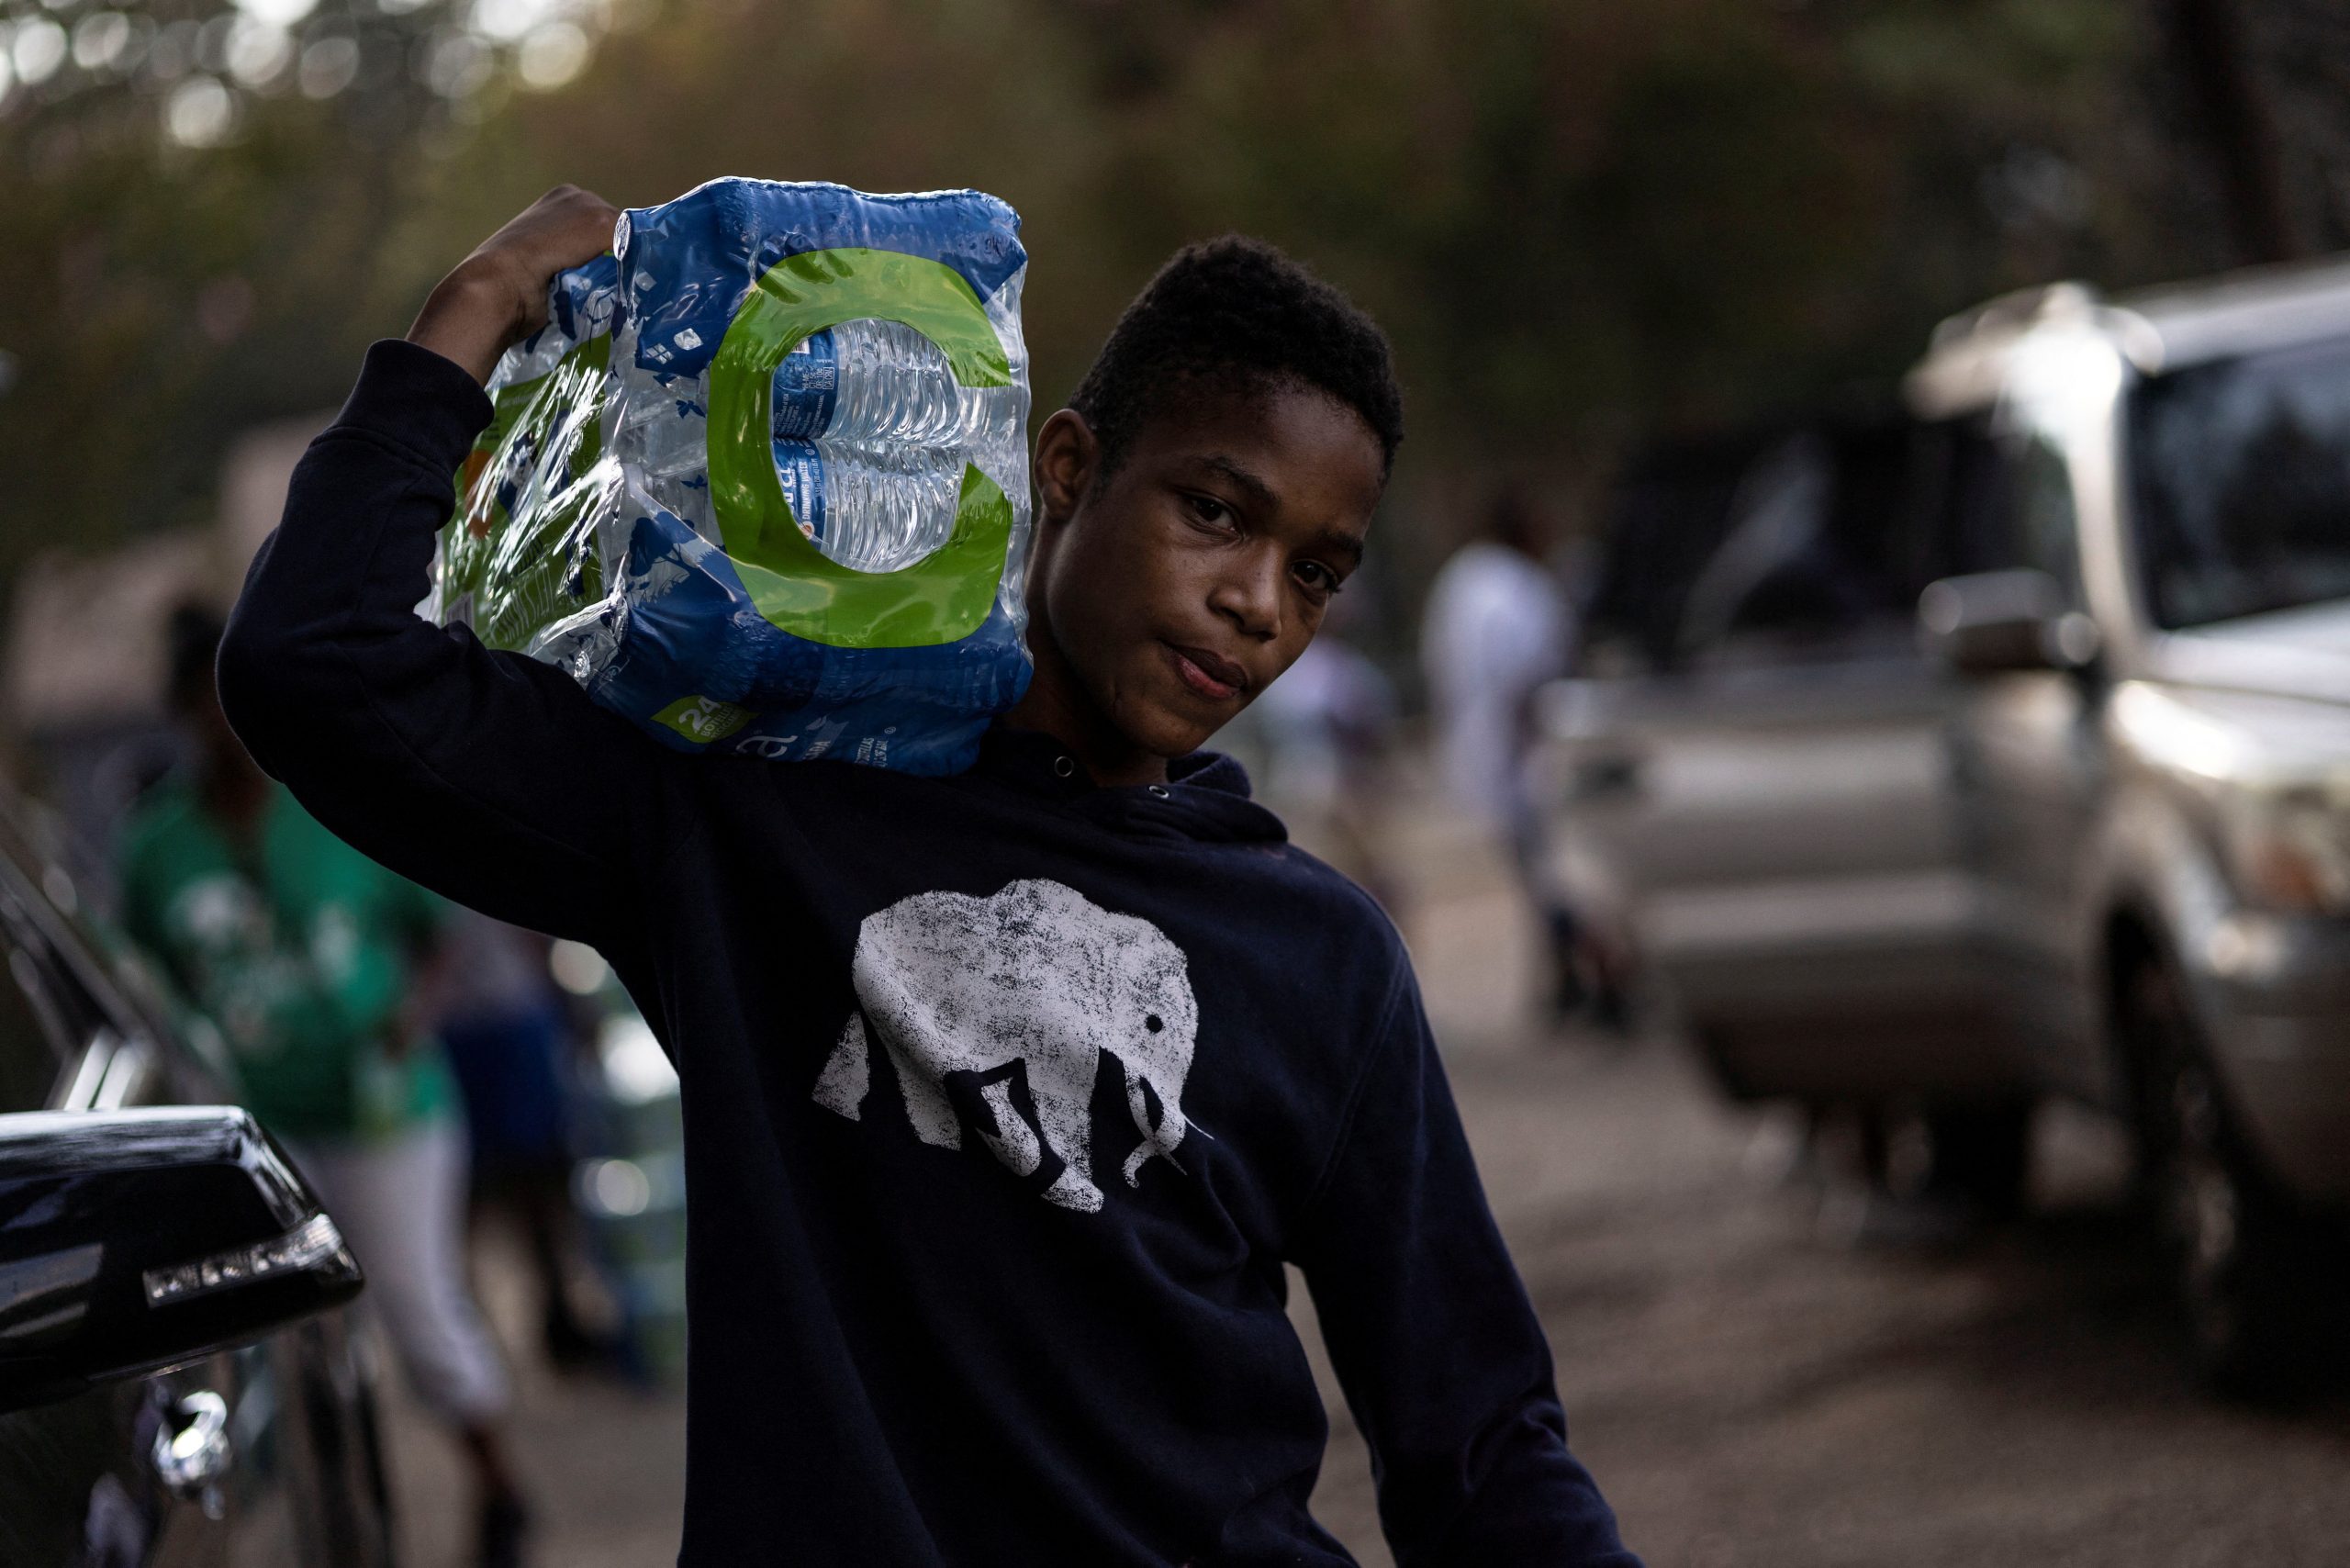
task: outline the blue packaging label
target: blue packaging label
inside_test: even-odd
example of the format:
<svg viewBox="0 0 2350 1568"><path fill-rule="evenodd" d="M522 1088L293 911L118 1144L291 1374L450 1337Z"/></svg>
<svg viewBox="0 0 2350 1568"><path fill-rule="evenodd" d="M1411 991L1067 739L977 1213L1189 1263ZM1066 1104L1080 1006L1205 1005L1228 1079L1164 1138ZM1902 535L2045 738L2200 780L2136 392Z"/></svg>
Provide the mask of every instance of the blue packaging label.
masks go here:
<svg viewBox="0 0 2350 1568"><path fill-rule="evenodd" d="M811 441L823 435L832 423L839 389L838 354L834 332L828 329L813 334L786 356L773 376L772 432L778 441Z"/></svg>
<svg viewBox="0 0 2350 1568"><path fill-rule="evenodd" d="M773 446L785 498L804 535L820 543L823 540L826 502L825 466L818 448L810 441L778 439Z"/></svg>

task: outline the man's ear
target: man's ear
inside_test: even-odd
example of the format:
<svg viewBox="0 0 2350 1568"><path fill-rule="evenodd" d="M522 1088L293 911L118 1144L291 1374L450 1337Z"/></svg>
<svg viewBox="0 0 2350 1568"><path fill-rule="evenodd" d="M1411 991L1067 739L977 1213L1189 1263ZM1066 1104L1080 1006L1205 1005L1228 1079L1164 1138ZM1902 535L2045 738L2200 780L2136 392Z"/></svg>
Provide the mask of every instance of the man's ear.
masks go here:
<svg viewBox="0 0 2350 1568"><path fill-rule="evenodd" d="M1036 438L1033 473L1041 506L1040 522L1062 522L1072 515L1093 479L1100 456L1100 443L1082 416L1066 407L1048 418Z"/></svg>

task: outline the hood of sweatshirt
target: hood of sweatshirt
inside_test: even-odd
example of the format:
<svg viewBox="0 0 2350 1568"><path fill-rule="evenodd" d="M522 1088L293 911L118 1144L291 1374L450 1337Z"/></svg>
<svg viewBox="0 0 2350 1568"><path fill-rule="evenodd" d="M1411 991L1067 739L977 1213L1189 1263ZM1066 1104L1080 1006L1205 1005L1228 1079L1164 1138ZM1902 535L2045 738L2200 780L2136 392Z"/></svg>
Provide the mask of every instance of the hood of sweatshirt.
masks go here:
<svg viewBox="0 0 2350 1568"><path fill-rule="evenodd" d="M1278 844L1287 839L1281 818L1253 800L1246 770L1229 756L1203 750L1169 761L1166 784L1104 786L1094 783L1082 765L1054 737L1041 732L1013 729L1000 722L988 731L969 777L988 785L1057 801L1079 814L1121 833L1217 844Z"/></svg>

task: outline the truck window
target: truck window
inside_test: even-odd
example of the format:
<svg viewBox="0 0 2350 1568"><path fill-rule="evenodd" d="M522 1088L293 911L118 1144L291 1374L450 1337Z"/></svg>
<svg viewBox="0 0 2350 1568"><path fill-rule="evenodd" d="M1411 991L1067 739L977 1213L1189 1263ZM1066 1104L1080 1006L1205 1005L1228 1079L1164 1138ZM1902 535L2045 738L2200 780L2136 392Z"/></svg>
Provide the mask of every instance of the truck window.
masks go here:
<svg viewBox="0 0 2350 1568"><path fill-rule="evenodd" d="M1922 503L1932 514L1933 577L2028 567L2048 572L2077 603L2079 593L2076 515L2067 465L2059 449L2035 432L1999 430L1987 413L1943 420L1920 432L1916 488Z"/></svg>
<svg viewBox="0 0 2350 1568"><path fill-rule="evenodd" d="M1807 663L1875 653L1887 638L1906 650L1917 589L1916 510L1907 503L1910 422L1880 415L1755 434L1730 442L1659 446L1628 467L1611 493L1598 587L1588 611L1585 646L1621 651L1652 670L1711 664Z"/></svg>
<svg viewBox="0 0 2350 1568"><path fill-rule="evenodd" d="M2169 630L2350 597L2350 342L2335 340L2188 368L2142 383L2130 398L2128 437L2133 532L2143 591L2155 623Z"/></svg>

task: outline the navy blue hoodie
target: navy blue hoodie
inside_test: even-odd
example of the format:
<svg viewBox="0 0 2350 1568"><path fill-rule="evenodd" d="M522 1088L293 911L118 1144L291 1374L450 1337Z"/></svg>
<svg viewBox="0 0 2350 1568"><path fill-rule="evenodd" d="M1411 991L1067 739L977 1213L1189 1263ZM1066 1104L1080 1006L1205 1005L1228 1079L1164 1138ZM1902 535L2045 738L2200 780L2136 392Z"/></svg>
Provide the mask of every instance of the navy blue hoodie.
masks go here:
<svg viewBox="0 0 2350 1568"><path fill-rule="evenodd" d="M219 657L221 700L254 756L335 832L397 871L495 916L598 946L640 1004L681 1075L689 1204L688 1487L681 1563L1068 1568L1344 1564L1351 1559L1306 1511L1327 1430L1306 1358L1284 1312L1285 1261L1304 1270L1339 1376L1376 1462L1382 1521L1402 1568L1631 1568L1606 1503L1568 1450L1547 1344L1486 1206L1398 935L1358 889L1290 844L1232 761L1203 753L1173 765L1168 785L1100 788L1047 737L997 728L972 772L939 780L826 761L789 764L671 754L590 702L565 674L416 617L455 469L490 406L462 369L414 345L386 342L295 475L284 521L254 564Z"/></svg>

